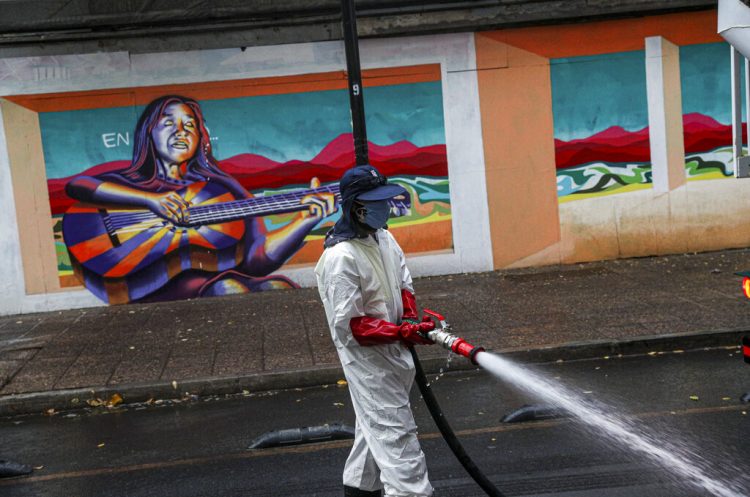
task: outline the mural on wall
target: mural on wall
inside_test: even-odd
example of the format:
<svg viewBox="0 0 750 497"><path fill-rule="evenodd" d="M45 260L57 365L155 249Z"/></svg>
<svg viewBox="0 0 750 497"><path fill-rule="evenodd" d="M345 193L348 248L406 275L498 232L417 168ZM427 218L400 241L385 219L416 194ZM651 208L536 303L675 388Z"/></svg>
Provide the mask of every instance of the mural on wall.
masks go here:
<svg viewBox="0 0 750 497"><path fill-rule="evenodd" d="M651 175L646 78L643 50L601 55L551 59L552 100L557 174L558 198L560 202L651 187Z"/></svg>
<svg viewBox="0 0 750 497"><path fill-rule="evenodd" d="M728 44L722 42L703 44L680 46L680 68L686 165L687 180L716 179L733 177L734 171L732 151L730 49ZM743 120L746 120L745 113L745 105L743 105ZM746 130L746 123L743 127L743 137ZM742 86L744 89L744 74Z"/></svg>
<svg viewBox="0 0 750 497"><path fill-rule="evenodd" d="M83 285L107 303L168 300L294 287L294 283L283 275L285 266L315 262L322 251L323 237L340 215L335 196L339 177L354 161L347 93L341 88L289 93L278 93L226 98L190 98L167 93L144 104L39 112L39 118L58 257L58 272L62 286ZM394 200L392 211L401 215L388 223L407 253L452 249L452 240L441 87L437 70L437 80L381 85L368 88L367 97L371 163L410 192L407 198Z"/></svg>
<svg viewBox="0 0 750 497"><path fill-rule="evenodd" d="M629 191L648 187L651 182L651 173L644 51L556 59L551 59L551 69L558 191L558 197L561 202L588 197ZM680 66L686 163L687 180L715 179L733 176L729 47L725 42L680 46Z"/></svg>

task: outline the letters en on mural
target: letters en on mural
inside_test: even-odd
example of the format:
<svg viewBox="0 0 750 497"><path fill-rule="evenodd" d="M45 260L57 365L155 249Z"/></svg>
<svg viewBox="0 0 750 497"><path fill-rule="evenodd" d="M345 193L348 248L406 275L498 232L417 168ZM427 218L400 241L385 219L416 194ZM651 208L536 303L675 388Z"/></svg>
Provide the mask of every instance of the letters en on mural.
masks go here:
<svg viewBox="0 0 750 497"><path fill-rule="evenodd" d="M107 303L121 303L183 299L295 287L295 283L284 275L284 268L315 262L321 253L323 237L340 215L336 199L338 178L355 162L343 77L324 88L292 93L229 94L222 90L201 90L191 99L189 84L152 98L157 89L149 88L148 97L135 95L135 105L89 107L39 112L61 286L82 285ZM450 208L439 71L431 70L421 80L378 85L368 90L368 126L371 164L408 190L409 197L393 201L392 210L400 214L389 225L407 253L451 249Z"/></svg>

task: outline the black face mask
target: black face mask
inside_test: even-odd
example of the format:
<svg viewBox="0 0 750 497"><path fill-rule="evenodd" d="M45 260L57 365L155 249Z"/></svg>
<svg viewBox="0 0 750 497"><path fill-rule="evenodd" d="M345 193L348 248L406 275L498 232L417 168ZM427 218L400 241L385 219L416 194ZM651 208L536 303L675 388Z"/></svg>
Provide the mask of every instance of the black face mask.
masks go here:
<svg viewBox="0 0 750 497"><path fill-rule="evenodd" d="M356 202L354 205L354 212L357 221L375 231L382 228L387 224L390 214L390 207L387 200L367 202Z"/></svg>

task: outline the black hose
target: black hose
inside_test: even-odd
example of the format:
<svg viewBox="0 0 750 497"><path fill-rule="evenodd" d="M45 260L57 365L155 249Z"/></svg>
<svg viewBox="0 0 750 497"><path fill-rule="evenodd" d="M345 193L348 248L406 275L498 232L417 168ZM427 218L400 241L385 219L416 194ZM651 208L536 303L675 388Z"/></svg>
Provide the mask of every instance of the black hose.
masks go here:
<svg viewBox="0 0 750 497"><path fill-rule="evenodd" d="M421 394L426 404L431 415L444 439L458 460L467 472L489 497L505 497L481 471L472 460L459 441L444 415L431 389L428 384L422 367L417 354L413 346L409 346L410 351L415 365L415 378Z"/></svg>

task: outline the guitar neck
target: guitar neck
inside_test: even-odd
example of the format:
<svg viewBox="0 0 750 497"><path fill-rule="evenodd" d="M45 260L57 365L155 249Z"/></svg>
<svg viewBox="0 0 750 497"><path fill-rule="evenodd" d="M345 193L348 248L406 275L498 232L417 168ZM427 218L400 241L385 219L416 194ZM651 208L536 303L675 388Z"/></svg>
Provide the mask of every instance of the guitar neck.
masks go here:
<svg viewBox="0 0 750 497"><path fill-rule="evenodd" d="M204 204L188 207L188 220L182 227L198 227L206 225L222 223L250 217L258 217L306 210L310 205L300 202L305 196L323 193L334 194L339 203L341 199L338 184L329 186L272 195L266 197L262 196L212 204ZM131 229L132 226L161 219L151 211L139 211L137 212L122 212L106 213L103 221L108 233L113 234L122 229ZM402 199L392 199L388 201L393 212L398 216L407 214L411 205L410 197L407 193Z"/></svg>
<svg viewBox="0 0 750 497"><path fill-rule="evenodd" d="M332 185L324 187L278 194L266 197L255 197L220 203L196 206L188 208L189 216L189 225L196 226L230 221L252 216L264 216L305 210L309 208L307 204L302 204L301 200L306 196L322 193L334 193L340 201L339 185Z"/></svg>

